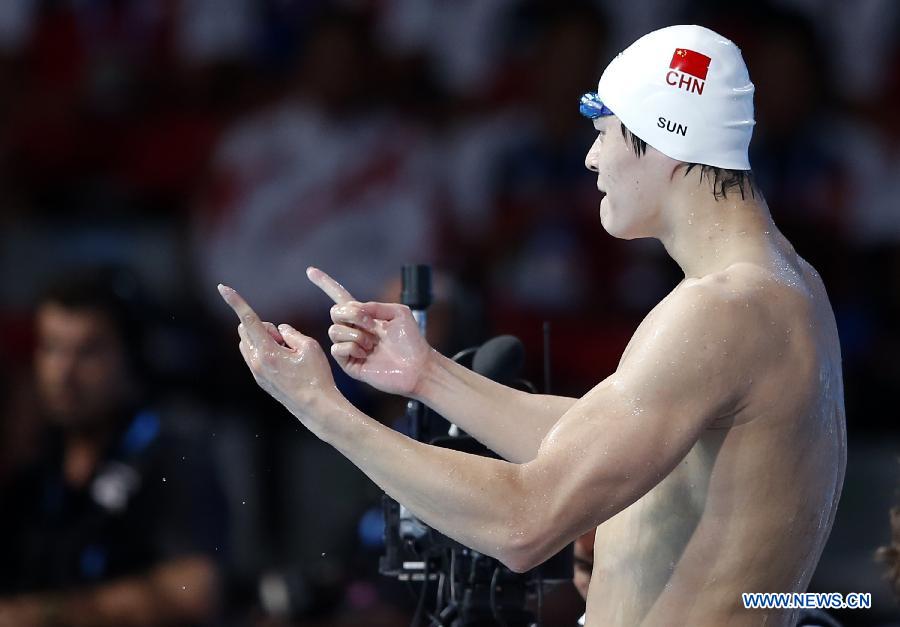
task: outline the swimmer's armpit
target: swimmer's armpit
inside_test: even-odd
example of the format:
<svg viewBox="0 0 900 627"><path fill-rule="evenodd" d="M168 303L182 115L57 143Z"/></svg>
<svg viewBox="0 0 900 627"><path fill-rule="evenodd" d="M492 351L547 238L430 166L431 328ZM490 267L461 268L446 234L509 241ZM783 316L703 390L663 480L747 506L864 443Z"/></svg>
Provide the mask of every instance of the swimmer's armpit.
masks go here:
<svg viewBox="0 0 900 627"><path fill-rule="evenodd" d="M576 556L573 559L573 564L575 568L586 572L590 573L593 567L593 562Z"/></svg>

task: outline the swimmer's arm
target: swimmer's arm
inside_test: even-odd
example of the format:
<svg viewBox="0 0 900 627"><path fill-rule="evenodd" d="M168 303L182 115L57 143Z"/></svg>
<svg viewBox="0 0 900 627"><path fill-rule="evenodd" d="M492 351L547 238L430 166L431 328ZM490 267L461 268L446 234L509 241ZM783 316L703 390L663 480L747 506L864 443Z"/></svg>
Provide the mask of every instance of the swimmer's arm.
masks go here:
<svg viewBox="0 0 900 627"><path fill-rule="evenodd" d="M277 328L282 344L240 295L231 288L221 285L218 291L239 318L239 349L258 384L316 435L336 448L386 492L405 505L424 522L478 551L498 558L515 569L520 563L517 550L525 530L530 528L532 486L523 486L519 465L424 444L392 430L359 411L336 389L326 357L318 343L285 324Z"/></svg>
<svg viewBox="0 0 900 627"><path fill-rule="evenodd" d="M498 559L513 570L522 570L516 549L527 527L526 486L522 483L518 464L429 445L412 439L381 424L346 402L326 409L320 419L331 426L317 435L337 449L389 495L405 506L411 513L431 527L477 551Z"/></svg>
<svg viewBox="0 0 900 627"><path fill-rule="evenodd" d="M335 302L330 312L334 324L328 332L333 342L331 353L339 365L351 376L380 390L417 398L506 459L515 462L529 461L535 457L540 442L559 418L576 400L564 397L531 395L494 382L455 363L427 345L409 309L397 304L356 302L348 291L330 276L317 268L308 268L307 277Z"/></svg>
<svg viewBox="0 0 900 627"><path fill-rule="evenodd" d="M633 347L614 374L576 403L542 443L536 459L520 467L520 482L529 487L528 500L532 515L516 553L527 568L540 564L581 534L611 518L646 494L676 467L715 418L739 406L747 392L750 380L766 367L768 356L777 353L767 340L768 322L761 324L762 315L738 295L724 295L717 288L702 284L685 288L669 302L654 334Z"/></svg>
<svg viewBox="0 0 900 627"><path fill-rule="evenodd" d="M534 459L541 442L560 417L571 408L577 399L559 396L530 394L495 382L460 365L432 350L417 391L416 398L464 430L505 459L517 463L523 463Z"/></svg>
<svg viewBox="0 0 900 627"><path fill-rule="evenodd" d="M345 401L322 408L316 422L329 426L318 435L335 447L385 491L431 527L480 552L495 557L515 571L525 571L547 559L577 537L627 507L667 475L695 443L706 424L731 403L750 370L743 353L750 333L741 327L742 306L719 308L716 302L701 303L697 310L715 312L716 319L692 317L686 304L682 315L676 315L678 298L668 308L673 317L649 340L632 349L615 374L574 404L545 438L535 459L521 465L422 444L392 430L365 415ZM723 344L730 340L732 348L723 357ZM685 350L685 340L694 348Z"/></svg>
<svg viewBox="0 0 900 627"><path fill-rule="evenodd" d="M644 436L638 427L628 433L607 424L605 420L592 420L605 389L602 384L567 412L541 445L537 458L527 464L517 464L423 444L387 427L356 409L346 399L318 408L315 423L328 426L315 433L345 456L391 497L404 505L411 513L431 527L473 549L497 559L516 572L523 572L546 560L550 547L558 550L593 525L598 525L629 499L616 492L629 482L629 464L635 462L622 448L630 445L625 439ZM615 450L615 455L604 456L602 446ZM616 421L615 410L607 416Z"/></svg>

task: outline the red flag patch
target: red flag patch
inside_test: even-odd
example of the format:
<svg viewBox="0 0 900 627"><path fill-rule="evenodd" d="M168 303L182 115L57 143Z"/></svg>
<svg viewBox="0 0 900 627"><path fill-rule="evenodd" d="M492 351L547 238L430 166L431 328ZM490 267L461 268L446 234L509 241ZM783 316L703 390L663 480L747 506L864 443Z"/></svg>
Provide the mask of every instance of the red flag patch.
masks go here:
<svg viewBox="0 0 900 627"><path fill-rule="evenodd" d="M696 77L702 80L706 79L711 58L703 54L688 49L678 48L674 52L670 66L671 69L680 71Z"/></svg>

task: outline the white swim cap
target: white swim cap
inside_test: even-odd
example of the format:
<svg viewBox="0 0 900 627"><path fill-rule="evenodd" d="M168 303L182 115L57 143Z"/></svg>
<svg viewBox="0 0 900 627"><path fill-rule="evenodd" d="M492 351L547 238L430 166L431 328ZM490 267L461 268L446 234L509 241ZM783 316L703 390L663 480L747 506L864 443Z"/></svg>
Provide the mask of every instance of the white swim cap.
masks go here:
<svg viewBox="0 0 900 627"><path fill-rule="evenodd" d="M596 95L590 94L582 99L582 113L591 118L613 112L629 130L655 149L676 160L738 170L750 170L748 150L754 124L753 85L738 47L728 39L706 28L694 25L678 25L660 29L643 36L613 59L601 76Z"/></svg>

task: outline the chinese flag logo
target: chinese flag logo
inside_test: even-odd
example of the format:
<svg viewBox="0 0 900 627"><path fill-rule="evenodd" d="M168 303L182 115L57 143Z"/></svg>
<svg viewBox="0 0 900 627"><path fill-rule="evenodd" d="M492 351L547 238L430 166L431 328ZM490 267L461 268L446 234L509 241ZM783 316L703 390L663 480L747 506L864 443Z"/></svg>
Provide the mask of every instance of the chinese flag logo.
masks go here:
<svg viewBox="0 0 900 627"><path fill-rule="evenodd" d="M703 54L687 49L677 48L674 53L670 65L671 69L680 71L691 75L702 80L706 79L711 58Z"/></svg>

